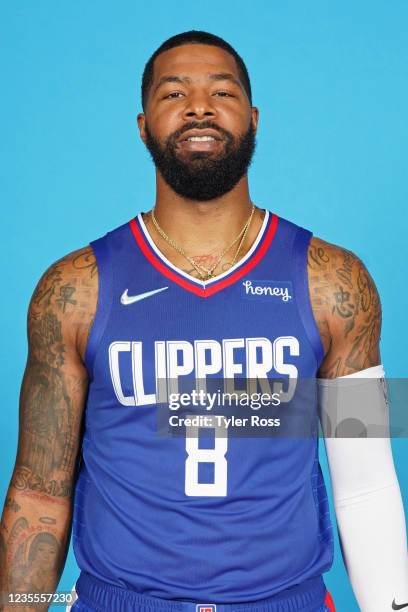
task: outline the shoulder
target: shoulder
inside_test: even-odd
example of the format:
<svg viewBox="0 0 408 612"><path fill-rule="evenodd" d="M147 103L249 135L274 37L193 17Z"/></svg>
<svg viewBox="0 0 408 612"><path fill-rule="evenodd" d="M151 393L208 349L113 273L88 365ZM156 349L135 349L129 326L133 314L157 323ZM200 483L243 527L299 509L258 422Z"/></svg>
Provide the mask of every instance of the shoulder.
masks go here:
<svg viewBox="0 0 408 612"><path fill-rule="evenodd" d="M325 241L318 237L312 235L308 249L308 266L309 272L318 274L323 271L326 275L330 274L330 279L338 278L351 287L353 274L357 269L360 271L367 271L363 262L355 253L341 246Z"/></svg>
<svg viewBox="0 0 408 612"><path fill-rule="evenodd" d="M71 252L49 265L40 278L31 297L28 313L28 334L38 323L53 325L57 325L79 353L83 359L88 335L96 310L98 287L98 273L95 257L92 249L89 245Z"/></svg>
<svg viewBox="0 0 408 612"><path fill-rule="evenodd" d="M317 237L312 237L308 249L308 269L310 296L314 315L320 332L325 351L325 358L320 371L320 376L331 377L345 375L379 363L379 343L381 327L381 304L377 288L373 279L365 264L357 254L345 248L325 241Z"/></svg>
<svg viewBox="0 0 408 612"><path fill-rule="evenodd" d="M377 305L378 293L373 279L362 259L355 253L345 248L325 241L320 238L313 236L310 241L308 251L309 284L316 306L325 306L329 308L329 312L338 310L346 318L350 318L362 310L364 312Z"/></svg>

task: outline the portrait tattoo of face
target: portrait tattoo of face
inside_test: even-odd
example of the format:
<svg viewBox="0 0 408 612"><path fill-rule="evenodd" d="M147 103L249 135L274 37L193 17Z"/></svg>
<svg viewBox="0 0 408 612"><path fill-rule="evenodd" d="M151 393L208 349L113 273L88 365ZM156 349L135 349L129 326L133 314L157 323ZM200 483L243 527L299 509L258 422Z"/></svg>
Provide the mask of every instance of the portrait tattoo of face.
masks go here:
<svg viewBox="0 0 408 612"><path fill-rule="evenodd" d="M255 132L251 122L246 134L236 137L210 120L204 121L192 121L186 124L180 129L172 133L163 143L154 137L146 122L146 145L157 168L168 185L179 195L186 198L199 201L207 201L220 197L231 190L246 173L252 160L256 145ZM184 133L193 129L212 129L218 132L220 139L225 143L220 154L216 155L211 152L203 151L185 152L179 145Z"/></svg>

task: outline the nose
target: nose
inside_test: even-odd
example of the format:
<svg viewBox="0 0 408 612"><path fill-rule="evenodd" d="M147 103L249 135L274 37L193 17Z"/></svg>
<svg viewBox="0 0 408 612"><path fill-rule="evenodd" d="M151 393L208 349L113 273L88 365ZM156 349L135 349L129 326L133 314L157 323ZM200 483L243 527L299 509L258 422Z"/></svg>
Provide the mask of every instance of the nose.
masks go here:
<svg viewBox="0 0 408 612"><path fill-rule="evenodd" d="M186 105L184 111L184 117L191 120L193 118L195 119L214 118L216 114L213 104L212 98L204 93L196 93L188 96Z"/></svg>

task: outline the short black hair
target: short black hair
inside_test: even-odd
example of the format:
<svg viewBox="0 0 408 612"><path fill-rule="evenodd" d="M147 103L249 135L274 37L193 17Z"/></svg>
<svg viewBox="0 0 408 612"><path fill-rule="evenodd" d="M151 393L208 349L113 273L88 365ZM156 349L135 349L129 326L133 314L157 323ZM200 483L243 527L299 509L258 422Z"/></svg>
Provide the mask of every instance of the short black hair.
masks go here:
<svg viewBox="0 0 408 612"><path fill-rule="evenodd" d="M243 85L251 105L252 105L252 93L249 75L245 64L242 58L230 44L223 39L211 33L199 30L190 30L173 36L162 43L154 52L146 64L143 72L141 90L141 97L143 110L145 109L148 95L153 79L154 62L158 55L166 51L175 47L187 44L204 44L218 47L225 50L233 56L237 65L239 77Z"/></svg>

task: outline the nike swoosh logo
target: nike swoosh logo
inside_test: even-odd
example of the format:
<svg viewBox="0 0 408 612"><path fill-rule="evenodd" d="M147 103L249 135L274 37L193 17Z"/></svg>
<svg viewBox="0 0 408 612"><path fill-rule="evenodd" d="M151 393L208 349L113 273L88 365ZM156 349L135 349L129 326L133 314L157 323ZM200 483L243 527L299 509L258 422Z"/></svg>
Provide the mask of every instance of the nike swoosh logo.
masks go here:
<svg viewBox="0 0 408 612"><path fill-rule="evenodd" d="M404 608L408 607L408 602L404 604L397 604L396 605L395 598L392 603L392 609L395 610L400 610Z"/></svg>
<svg viewBox="0 0 408 612"><path fill-rule="evenodd" d="M163 287L158 289L147 292L132 296L128 296L128 289L125 290L120 299L122 305L128 305L144 299L168 289L168 287Z"/></svg>

